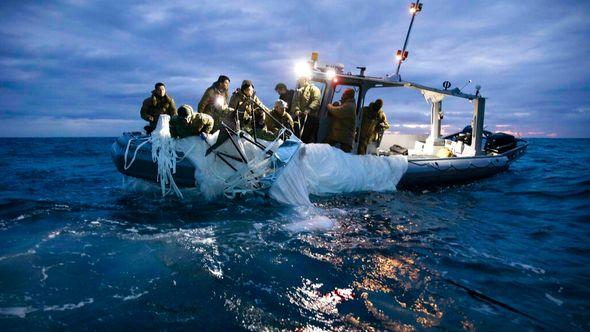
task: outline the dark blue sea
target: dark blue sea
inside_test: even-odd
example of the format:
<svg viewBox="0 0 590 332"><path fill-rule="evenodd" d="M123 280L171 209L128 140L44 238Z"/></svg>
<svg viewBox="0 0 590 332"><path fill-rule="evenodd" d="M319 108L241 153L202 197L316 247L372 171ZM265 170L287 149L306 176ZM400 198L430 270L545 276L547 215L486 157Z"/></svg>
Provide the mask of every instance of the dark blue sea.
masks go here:
<svg viewBox="0 0 590 332"><path fill-rule="evenodd" d="M545 330L582 331L590 328L590 139L531 139L529 152L505 173L475 183L425 191L405 191L313 198L314 208L291 208L259 199L209 202L194 198L186 201L126 186L110 159L111 138L0 139L0 330L231 330L477 330L500 331Z"/></svg>

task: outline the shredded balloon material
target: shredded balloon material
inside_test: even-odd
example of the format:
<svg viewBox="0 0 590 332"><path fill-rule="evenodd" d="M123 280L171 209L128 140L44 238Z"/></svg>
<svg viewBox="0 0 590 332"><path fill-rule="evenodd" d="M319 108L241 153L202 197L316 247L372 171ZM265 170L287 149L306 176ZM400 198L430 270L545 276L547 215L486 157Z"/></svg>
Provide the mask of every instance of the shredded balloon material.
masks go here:
<svg viewBox="0 0 590 332"><path fill-rule="evenodd" d="M152 159L157 165L159 183L164 196L173 193L182 198L183 194L174 181L177 163L186 158L195 169L195 185L204 198L209 200L221 196L232 198L245 195L257 194L269 197L280 203L298 206L311 205L310 195L323 195L358 192L378 191L395 191L398 183L407 170L408 162L405 156L352 155L326 144L304 144L296 138L285 139L278 138L271 142L260 140L255 141L247 134L242 132L223 143L211 153L207 155L208 148L215 144L219 134L194 136L176 140L170 136L168 115L161 115L156 129L148 140L152 147ZM125 157L126 168L127 164L128 145ZM136 150L131 162L135 160ZM148 142L142 142L138 147Z"/></svg>
<svg viewBox="0 0 590 332"><path fill-rule="evenodd" d="M174 181L173 176L176 172L176 167L178 156L176 150L176 140L171 137L169 126L170 117L167 115L161 115L158 121L156 128L152 133L150 139L152 146L152 160L158 165L158 181L160 184L162 195L165 196L173 192L179 197L183 198L182 193Z"/></svg>

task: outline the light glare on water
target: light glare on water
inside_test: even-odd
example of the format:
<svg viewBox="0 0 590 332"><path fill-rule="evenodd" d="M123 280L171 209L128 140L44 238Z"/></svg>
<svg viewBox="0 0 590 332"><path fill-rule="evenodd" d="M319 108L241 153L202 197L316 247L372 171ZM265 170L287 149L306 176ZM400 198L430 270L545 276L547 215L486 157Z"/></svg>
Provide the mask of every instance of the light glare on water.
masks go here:
<svg viewBox="0 0 590 332"><path fill-rule="evenodd" d="M124 189L107 153L111 139L52 139L40 141L23 139L1 145L3 155L11 156L0 161L2 172L14 175L0 180L0 324L2 330L83 328L88 329L188 329L259 330L263 329L342 330L366 329L391 330L433 329L458 330L589 329L589 217L590 174L587 169L589 140L533 140L528 154L508 172L473 184L423 192L374 193L312 197L313 207L293 208L258 199L227 202L206 202L195 197L181 201L173 197L160 198L157 192Z"/></svg>

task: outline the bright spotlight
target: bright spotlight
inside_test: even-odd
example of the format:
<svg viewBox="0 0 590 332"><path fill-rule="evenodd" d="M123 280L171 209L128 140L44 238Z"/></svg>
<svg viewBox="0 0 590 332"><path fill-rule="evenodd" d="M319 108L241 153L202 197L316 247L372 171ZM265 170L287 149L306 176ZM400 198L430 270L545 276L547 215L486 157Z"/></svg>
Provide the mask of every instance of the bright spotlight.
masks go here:
<svg viewBox="0 0 590 332"><path fill-rule="evenodd" d="M215 101L215 104L219 107L223 107L225 103L225 98L222 96L218 96Z"/></svg>
<svg viewBox="0 0 590 332"><path fill-rule="evenodd" d="M295 66L295 73L298 79L299 78L311 78L312 74L311 68L309 63L305 61L300 61L302 62L298 62Z"/></svg>
<svg viewBox="0 0 590 332"><path fill-rule="evenodd" d="M326 77L328 80L332 80L334 77L335 79L336 73L335 69L328 69L325 73Z"/></svg>

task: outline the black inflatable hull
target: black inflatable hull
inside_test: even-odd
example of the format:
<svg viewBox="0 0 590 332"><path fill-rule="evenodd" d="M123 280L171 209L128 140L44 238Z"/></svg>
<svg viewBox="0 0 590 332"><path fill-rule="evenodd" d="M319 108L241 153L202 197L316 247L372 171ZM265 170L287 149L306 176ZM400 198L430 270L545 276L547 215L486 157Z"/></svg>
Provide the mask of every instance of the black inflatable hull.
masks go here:
<svg viewBox="0 0 590 332"><path fill-rule="evenodd" d="M528 144L522 140L515 148L498 155L489 156L447 158L436 158L424 159L408 158L408 168L399 184L400 188L416 188L459 184L493 176L508 169L511 163L521 157L526 151ZM152 161L151 152L151 146L148 142L138 150L135 160L129 167L125 168L125 152L130 139L129 151L127 163L129 165L134 152L141 141L136 140L146 137L136 133L125 133L112 144L111 155L114 163L121 174L154 182L157 181L157 165ZM194 178L195 169L189 161L185 159L177 164L176 172L173 176L178 186L183 187L192 187L196 185Z"/></svg>

